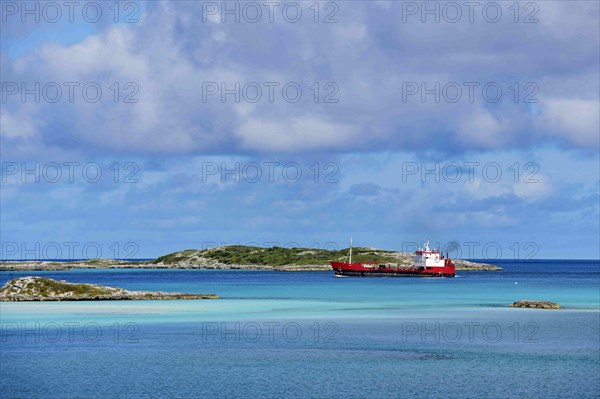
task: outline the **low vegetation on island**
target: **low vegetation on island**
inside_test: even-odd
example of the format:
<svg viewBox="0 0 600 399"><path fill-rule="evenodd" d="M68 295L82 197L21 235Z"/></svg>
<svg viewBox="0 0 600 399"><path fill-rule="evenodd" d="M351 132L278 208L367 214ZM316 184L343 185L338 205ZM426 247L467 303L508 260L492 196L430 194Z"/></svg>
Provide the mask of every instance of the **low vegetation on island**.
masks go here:
<svg viewBox="0 0 600 399"><path fill-rule="evenodd" d="M163 268L186 269L235 269L258 270L297 271L330 271L329 261L345 261L348 257L349 248L337 250L302 248L261 247L234 245L199 250L192 249L171 253L150 261L134 262L106 259L94 259L82 261L66 262L43 262L39 261L15 262L0 262L0 270L8 271L27 270L62 270L78 268ZM352 262L369 262L392 263L401 266L411 266L414 253L410 252L400 252L364 247L354 247L353 251ZM501 268L491 264L479 263L456 259L454 262L457 270L501 270Z"/></svg>
<svg viewBox="0 0 600 399"><path fill-rule="evenodd" d="M71 301L94 300L162 300L185 299L217 299L219 296L212 294L188 294L141 291L130 291L124 289L92 284L76 283L72 283L62 280L55 280L47 278L37 277L23 277L13 279L6 283L0 290L0 301L10 302L11 301Z"/></svg>
<svg viewBox="0 0 600 399"><path fill-rule="evenodd" d="M187 250L162 256L151 262L155 264L182 264L199 263L231 265L250 265L279 267L284 266L311 266L318 265L328 266L329 262L343 260L348 257L348 249L335 250L300 248L268 247L269 248L237 245L219 247L203 250ZM396 252L371 248L358 248L353 248L353 262L367 262L371 261L407 263L411 260L398 256Z"/></svg>

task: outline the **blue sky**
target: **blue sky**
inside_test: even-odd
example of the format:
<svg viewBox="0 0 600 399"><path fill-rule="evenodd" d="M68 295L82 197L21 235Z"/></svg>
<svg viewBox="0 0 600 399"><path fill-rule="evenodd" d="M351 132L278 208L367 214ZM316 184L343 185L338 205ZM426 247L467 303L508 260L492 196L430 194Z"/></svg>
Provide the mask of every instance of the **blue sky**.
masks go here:
<svg viewBox="0 0 600 399"><path fill-rule="evenodd" d="M428 238L442 246L460 246L455 256L478 258L598 258L600 236L599 81L599 6L597 2L520 2L517 15L513 2L483 3L471 13L463 7L460 18L446 2L430 2L437 15L424 13L419 2L302 2L273 9L272 23L265 7L256 23L254 3L227 3L240 14L223 14L222 2L157 2L122 3L117 16L106 2L96 23L76 8L71 22L66 9L54 24L52 10L39 9L39 20L2 3L1 59L2 258L114 256L152 257L176 250L234 243L310 247L345 247L351 235L356 245L401 250ZM98 86L103 92L92 102ZM303 15L293 23L298 8Z"/></svg>

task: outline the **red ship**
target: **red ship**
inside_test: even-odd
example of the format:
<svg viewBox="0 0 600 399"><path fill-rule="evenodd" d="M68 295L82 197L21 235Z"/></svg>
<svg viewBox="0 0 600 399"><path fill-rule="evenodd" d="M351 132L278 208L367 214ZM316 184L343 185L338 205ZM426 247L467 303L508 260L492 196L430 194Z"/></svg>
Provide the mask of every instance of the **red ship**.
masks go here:
<svg viewBox="0 0 600 399"><path fill-rule="evenodd" d="M352 263L352 246L350 249L348 262L330 262L336 276L375 277L455 277L455 266L450 258L442 256L438 249L429 249L429 241L423 247L418 249L415 253L414 261L412 266L401 266L395 263L362 262Z"/></svg>

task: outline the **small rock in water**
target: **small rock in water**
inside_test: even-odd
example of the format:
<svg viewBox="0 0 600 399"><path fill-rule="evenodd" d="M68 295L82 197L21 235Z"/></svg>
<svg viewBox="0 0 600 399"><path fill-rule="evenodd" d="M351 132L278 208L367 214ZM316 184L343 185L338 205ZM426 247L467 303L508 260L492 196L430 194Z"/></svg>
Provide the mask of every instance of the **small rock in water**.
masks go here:
<svg viewBox="0 0 600 399"><path fill-rule="evenodd" d="M509 305L510 307L525 308L549 309L559 309L562 307L558 304L553 302L548 301L534 300L520 300L513 303Z"/></svg>

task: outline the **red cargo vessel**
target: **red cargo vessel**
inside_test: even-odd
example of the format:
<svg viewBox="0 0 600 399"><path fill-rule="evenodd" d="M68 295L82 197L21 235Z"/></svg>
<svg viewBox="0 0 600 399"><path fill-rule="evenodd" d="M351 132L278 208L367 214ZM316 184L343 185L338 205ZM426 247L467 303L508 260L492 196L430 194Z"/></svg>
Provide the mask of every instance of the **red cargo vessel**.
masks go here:
<svg viewBox="0 0 600 399"><path fill-rule="evenodd" d="M375 277L455 277L455 267L451 259L440 254L439 250L429 248L429 242L428 242L416 251L412 266L401 266L395 263L362 262L352 263L352 247L350 247L348 262L330 262L336 276Z"/></svg>

